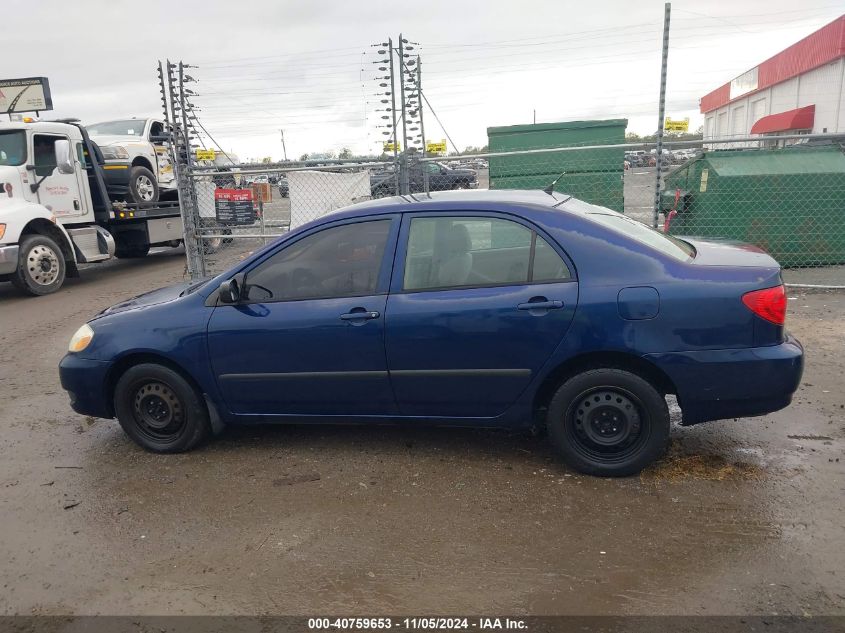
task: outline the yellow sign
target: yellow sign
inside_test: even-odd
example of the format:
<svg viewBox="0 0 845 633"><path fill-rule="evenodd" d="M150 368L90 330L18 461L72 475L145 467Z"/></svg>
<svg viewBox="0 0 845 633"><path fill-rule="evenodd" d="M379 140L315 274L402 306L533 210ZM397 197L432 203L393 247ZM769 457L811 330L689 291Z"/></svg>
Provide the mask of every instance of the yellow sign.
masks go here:
<svg viewBox="0 0 845 633"><path fill-rule="evenodd" d="M196 149L196 160L201 161L213 161L216 155L214 149Z"/></svg>
<svg viewBox="0 0 845 633"><path fill-rule="evenodd" d="M666 116L664 124L664 130L671 132L688 132L689 128L689 119L688 117L682 120L673 120Z"/></svg>
<svg viewBox="0 0 845 633"><path fill-rule="evenodd" d="M426 142L426 153L444 153L447 151L447 147L446 140L444 139L439 142Z"/></svg>
<svg viewBox="0 0 845 633"><path fill-rule="evenodd" d="M389 142L385 142L382 150L386 153L388 152L401 151L401 144Z"/></svg>

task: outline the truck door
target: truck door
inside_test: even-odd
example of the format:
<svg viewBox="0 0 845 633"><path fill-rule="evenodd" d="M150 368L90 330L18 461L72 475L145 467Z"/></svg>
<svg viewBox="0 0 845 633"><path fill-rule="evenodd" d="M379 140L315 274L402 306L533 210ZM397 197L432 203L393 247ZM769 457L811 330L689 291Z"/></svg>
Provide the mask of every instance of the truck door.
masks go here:
<svg viewBox="0 0 845 633"><path fill-rule="evenodd" d="M78 216L85 214L84 202L80 194L80 169L78 163L75 172L71 174L60 174L56 166L55 145L56 141L61 139L68 140L68 136L53 134L34 134L32 138L32 145L31 160L28 166L33 183L38 185L37 196L38 202L49 210L58 218Z"/></svg>
<svg viewBox="0 0 845 633"><path fill-rule="evenodd" d="M153 146L156 154L157 170L157 178L160 185L166 185L173 182L174 178L174 172L167 144L163 141L155 139L166 134L166 129L164 123L160 121L153 121L150 126L148 135L148 139Z"/></svg>

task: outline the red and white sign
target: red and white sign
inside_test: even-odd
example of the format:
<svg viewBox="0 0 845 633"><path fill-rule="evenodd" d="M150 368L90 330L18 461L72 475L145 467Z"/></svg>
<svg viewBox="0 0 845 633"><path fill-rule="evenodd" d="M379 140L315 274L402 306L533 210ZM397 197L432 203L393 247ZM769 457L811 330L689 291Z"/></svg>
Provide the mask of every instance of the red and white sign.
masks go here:
<svg viewBox="0 0 845 633"><path fill-rule="evenodd" d="M217 188L214 194L215 200L238 202L253 201L253 193L251 189L227 189Z"/></svg>

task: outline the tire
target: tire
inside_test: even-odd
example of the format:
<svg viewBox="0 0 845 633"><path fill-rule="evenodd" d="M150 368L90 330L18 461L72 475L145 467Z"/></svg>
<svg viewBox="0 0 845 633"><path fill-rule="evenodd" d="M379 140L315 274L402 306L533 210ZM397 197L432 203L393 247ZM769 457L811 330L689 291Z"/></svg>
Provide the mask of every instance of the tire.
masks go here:
<svg viewBox="0 0 845 633"><path fill-rule="evenodd" d="M122 259L140 258L146 256L149 252L150 248L150 244L125 244L117 243L115 250L115 257Z"/></svg>
<svg viewBox="0 0 845 633"><path fill-rule="evenodd" d="M469 183L468 181L457 181L456 184L455 189L461 190L464 189L468 189L470 188Z"/></svg>
<svg viewBox="0 0 845 633"><path fill-rule="evenodd" d="M649 382L634 373L619 369L605 368L586 371L569 378L558 388L549 405L547 423L550 439L567 464L585 474L608 477L627 476L636 474L664 454L668 445L670 424L668 408L662 394Z"/></svg>
<svg viewBox="0 0 845 633"><path fill-rule="evenodd" d="M35 296L47 295L56 291L62 286L66 275L66 264L60 247L52 238L41 234L31 234L23 237L20 243L18 265L10 280L14 286L24 293Z"/></svg>
<svg viewBox="0 0 845 633"><path fill-rule="evenodd" d="M159 201L159 188L156 178L150 170L142 166L135 166L131 168L129 184L129 195L132 201L136 203L150 203Z"/></svg>
<svg viewBox="0 0 845 633"><path fill-rule="evenodd" d="M133 365L117 381L114 394L114 407L119 423L128 436L145 450L158 453L173 453L189 451L210 437L211 427L207 409L199 393L178 373L167 367L152 363Z"/></svg>

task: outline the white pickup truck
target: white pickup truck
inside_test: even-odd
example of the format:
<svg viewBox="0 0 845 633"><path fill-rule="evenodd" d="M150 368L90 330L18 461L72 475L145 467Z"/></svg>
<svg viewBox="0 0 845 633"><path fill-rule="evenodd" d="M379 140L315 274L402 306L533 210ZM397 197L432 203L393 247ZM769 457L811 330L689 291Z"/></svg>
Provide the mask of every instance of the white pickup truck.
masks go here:
<svg viewBox="0 0 845 633"><path fill-rule="evenodd" d="M116 203L110 198L104 175L110 165L132 166L129 157L120 162L104 160L82 126L70 120L50 122L0 122L0 282L11 281L19 290L32 295L43 295L59 290L67 276L78 276L80 264L105 261L113 257L143 257L152 246L178 246L183 239L183 227L178 202Z"/></svg>
<svg viewBox="0 0 845 633"><path fill-rule="evenodd" d="M168 147L169 137L165 123L161 120L153 118L129 118L86 125L89 136L99 147L104 157L107 183L111 194L127 196L129 201L139 203L157 202L163 192L177 190L177 182Z"/></svg>

